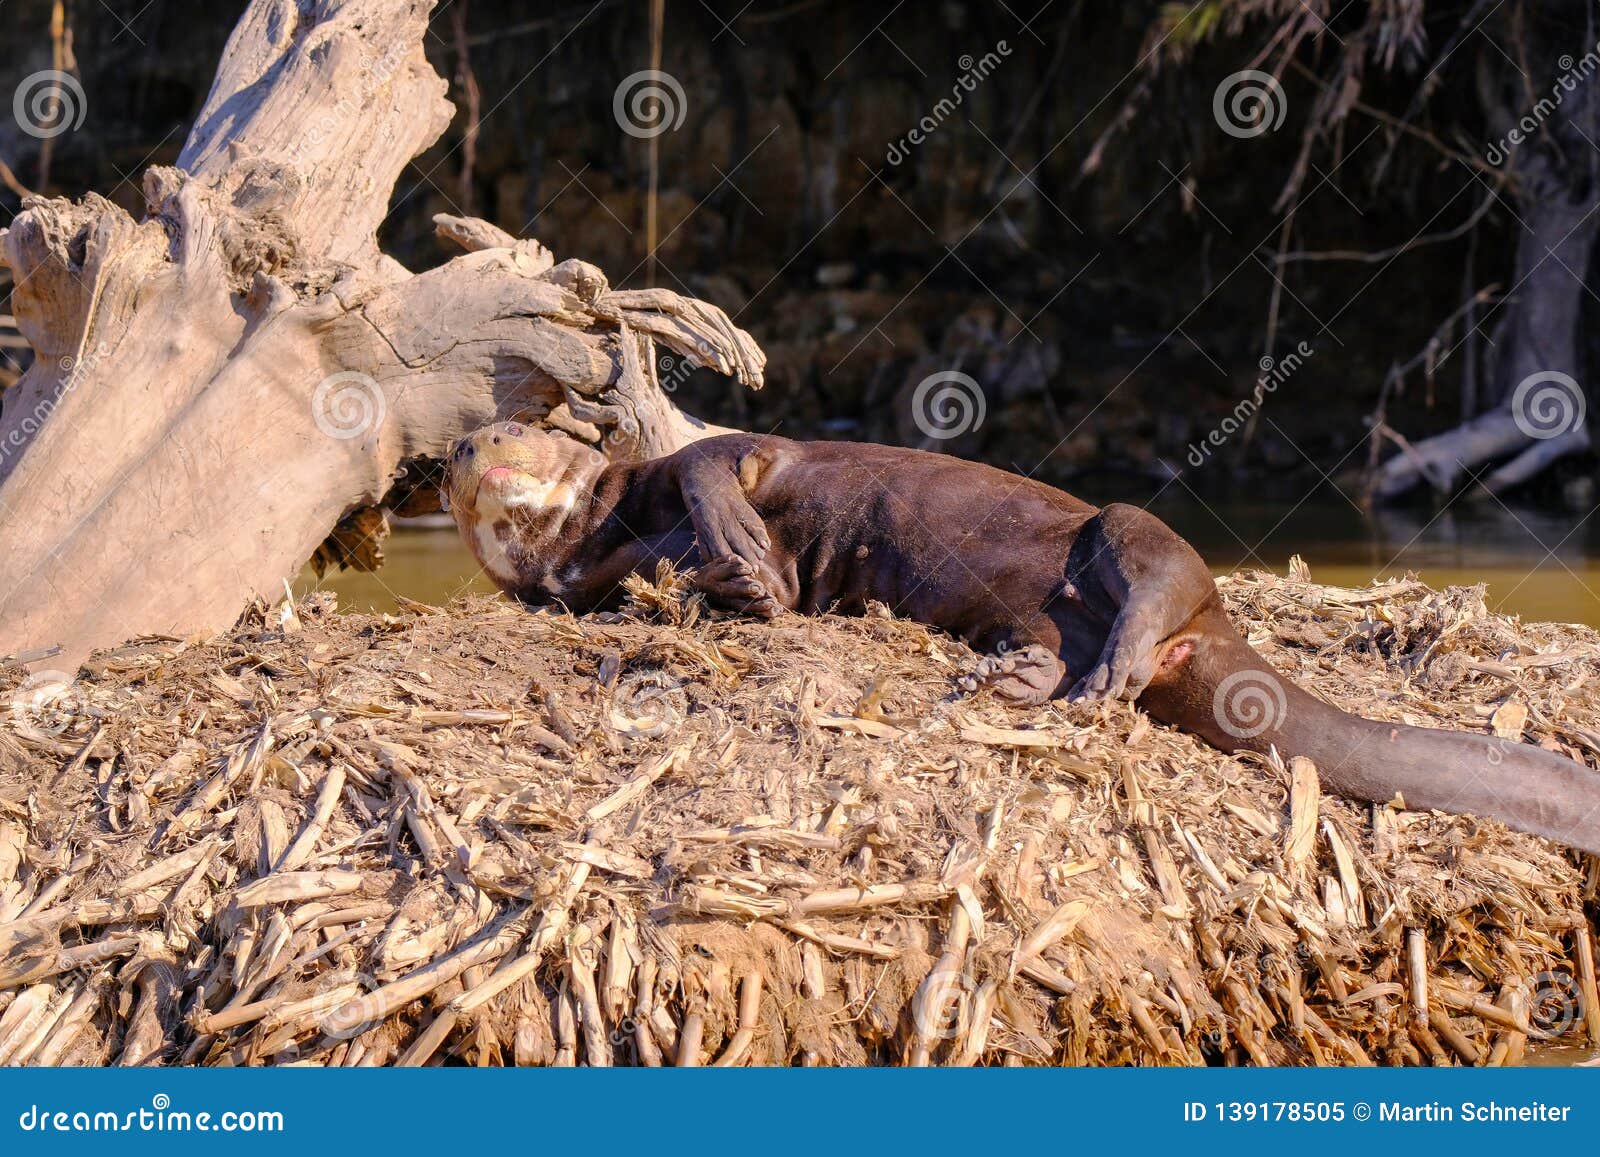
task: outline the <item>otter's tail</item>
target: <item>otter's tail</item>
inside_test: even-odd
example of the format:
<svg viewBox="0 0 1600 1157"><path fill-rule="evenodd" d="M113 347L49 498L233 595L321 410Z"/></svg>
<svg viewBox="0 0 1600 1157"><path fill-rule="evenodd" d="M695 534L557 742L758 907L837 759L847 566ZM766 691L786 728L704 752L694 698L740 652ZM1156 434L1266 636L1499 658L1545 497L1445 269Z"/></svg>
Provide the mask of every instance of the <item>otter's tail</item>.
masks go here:
<svg viewBox="0 0 1600 1157"><path fill-rule="evenodd" d="M1154 717L1200 735L1224 751L1276 749L1283 757L1304 756L1314 761L1325 783L1343 795L1380 803L1401 796L1408 807L1484 816L1592 854L1600 855L1600 771L1540 748L1487 736L1380 722L1350 715L1308 694L1272 668L1241 638L1220 609L1206 612L1179 636L1192 649L1158 675L1138 701Z"/></svg>

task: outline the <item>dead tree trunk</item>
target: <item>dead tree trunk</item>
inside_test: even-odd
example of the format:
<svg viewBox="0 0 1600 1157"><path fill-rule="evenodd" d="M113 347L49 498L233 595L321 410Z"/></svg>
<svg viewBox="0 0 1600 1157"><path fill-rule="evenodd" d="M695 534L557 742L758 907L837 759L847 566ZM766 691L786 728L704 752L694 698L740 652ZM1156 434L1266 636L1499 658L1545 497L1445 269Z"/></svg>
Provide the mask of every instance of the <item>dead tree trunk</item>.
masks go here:
<svg viewBox="0 0 1600 1157"><path fill-rule="evenodd" d="M141 222L94 194L79 202L33 199L0 239L0 260L16 279L15 318L37 357L0 412L0 656L59 645L52 667L78 660L90 649L144 634L188 635L225 629L256 596L275 597L344 515L381 502L409 461L442 455L459 434L500 416L539 419L600 442L615 456L653 456L718 431L678 411L655 378L655 343L759 388L764 356L720 309L661 290L613 291L595 266L556 259L536 241L518 241L483 221L441 217L439 229L469 252L443 266L414 275L380 252L375 235L402 167L444 132L453 110L421 47L432 0L254 0L230 38L211 92L175 168L153 168L144 177L147 214Z"/></svg>
<svg viewBox="0 0 1600 1157"><path fill-rule="evenodd" d="M1480 490L1498 494L1533 477L1554 461L1589 449L1580 318L1596 238L1600 235L1600 183L1593 140L1600 127L1600 82L1589 76L1552 112L1539 133L1511 155L1519 236L1502 348L1495 357L1495 406L1444 433L1418 442L1384 462L1370 484L1375 498L1389 500L1425 483L1446 496L1455 493L1469 476L1493 464L1475 483ZM1512 127L1512 113L1486 92L1485 107L1501 107L1496 130L1503 135Z"/></svg>

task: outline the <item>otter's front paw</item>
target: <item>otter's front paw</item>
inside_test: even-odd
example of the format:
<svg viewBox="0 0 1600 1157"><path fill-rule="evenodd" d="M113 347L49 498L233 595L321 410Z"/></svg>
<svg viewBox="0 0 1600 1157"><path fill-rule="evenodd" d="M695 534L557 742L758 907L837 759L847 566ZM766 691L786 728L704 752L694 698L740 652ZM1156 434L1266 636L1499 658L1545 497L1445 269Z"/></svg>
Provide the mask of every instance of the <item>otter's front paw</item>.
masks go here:
<svg viewBox="0 0 1600 1157"><path fill-rule="evenodd" d="M714 559L694 572L694 586L715 604L721 607L768 619L776 617L781 607L757 575L754 566L738 555L724 555Z"/></svg>
<svg viewBox="0 0 1600 1157"><path fill-rule="evenodd" d="M1068 701L1073 703L1118 700L1135 701L1148 684L1156 671L1158 652L1150 633L1142 634L1119 625L1113 631L1096 666L1074 685L1068 696Z"/></svg>
<svg viewBox="0 0 1600 1157"><path fill-rule="evenodd" d="M715 561L725 556L738 556L753 564L759 564L771 548L771 540L765 525L744 494L730 478L713 485L689 485L684 490L702 557Z"/></svg>

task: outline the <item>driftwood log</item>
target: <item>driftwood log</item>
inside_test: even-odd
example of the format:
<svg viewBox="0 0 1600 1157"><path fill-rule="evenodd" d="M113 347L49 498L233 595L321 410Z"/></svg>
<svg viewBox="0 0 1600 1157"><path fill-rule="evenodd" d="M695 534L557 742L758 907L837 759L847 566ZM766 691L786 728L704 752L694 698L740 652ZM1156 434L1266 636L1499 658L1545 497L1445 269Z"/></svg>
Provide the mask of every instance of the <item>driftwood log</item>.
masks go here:
<svg viewBox="0 0 1600 1157"><path fill-rule="evenodd" d="M626 457L654 456L719 431L678 411L656 377L656 344L754 387L762 385L763 353L720 309L664 290L613 291L602 271L475 219L439 217L438 228L467 254L415 275L381 252L375 236L402 168L442 134L454 111L421 46L433 0L253 0L228 42L215 82L175 167L153 167L144 176L145 217L138 221L104 198L30 200L0 240L0 261L15 281L15 322L37 355L0 412L0 657L59 647L49 666L73 663L92 649L136 636L224 630L255 597L281 597L285 584L343 520L385 501L414 462L440 457L461 433L500 416L546 421Z"/></svg>
<svg viewBox="0 0 1600 1157"><path fill-rule="evenodd" d="M1541 127L1541 138L1516 149L1506 162L1517 243L1507 302L1490 341L1487 408L1474 413L1478 398L1463 398L1464 421L1454 428L1410 444L1395 437L1400 448L1373 473L1369 490L1378 501L1393 500L1423 485L1448 498L1466 486L1479 495L1499 495L1531 480L1556 461L1591 450L1584 328L1584 309L1600 225L1600 182L1594 181L1595 134L1600 132L1600 85L1587 73L1572 86ZM1480 99L1493 134L1503 140L1516 128L1516 111L1525 101L1527 80L1519 72L1492 80L1480 71ZM1462 341L1450 343L1442 358L1431 352L1429 365L1454 355Z"/></svg>

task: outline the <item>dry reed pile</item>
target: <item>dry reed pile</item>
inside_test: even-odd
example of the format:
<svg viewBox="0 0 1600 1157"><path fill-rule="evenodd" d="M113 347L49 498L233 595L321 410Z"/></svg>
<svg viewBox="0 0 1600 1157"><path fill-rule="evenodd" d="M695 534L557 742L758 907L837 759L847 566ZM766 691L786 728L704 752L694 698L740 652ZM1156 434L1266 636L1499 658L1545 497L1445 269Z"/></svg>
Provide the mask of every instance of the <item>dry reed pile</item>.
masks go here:
<svg viewBox="0 0 1600 1157"><path fill-rule="evenodd" d="M1321 793L1314 767L1228 758L1123 706L1017 710L952 694L972 655L919 625L888 619L713 620L667 580L638 588L630 614L578 618L481 599L387 616L334 615L327 595L251 615L234 632L208 641L143 640L99 656L69 684L0 671L0 928L0 1063L389 1064L839 1064L1514 1063L1534 1039L1600 1037L1592 943L1596 864L1489 822L1357 805ZM1524 624L1485 613L1481 589L1434 592L1411 580L1358 591L1316 586L1297 570L1289 580L1247 573L1221 583L1236 617L1282 669L1330 700L1377 717L1501 732L1592 759L1600 752L1600 637L1584 627Z"/></svg>

